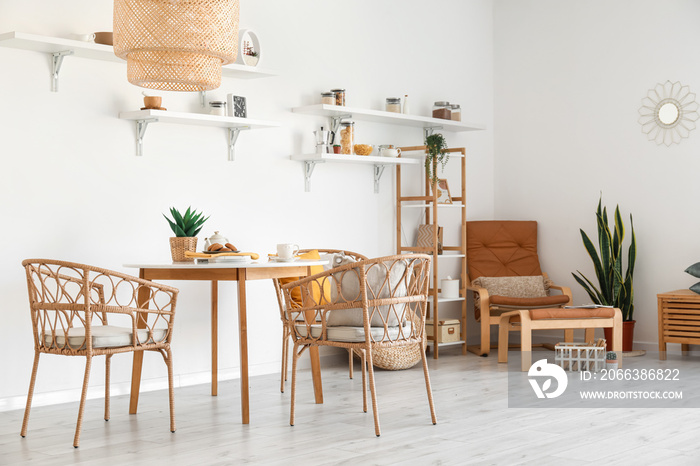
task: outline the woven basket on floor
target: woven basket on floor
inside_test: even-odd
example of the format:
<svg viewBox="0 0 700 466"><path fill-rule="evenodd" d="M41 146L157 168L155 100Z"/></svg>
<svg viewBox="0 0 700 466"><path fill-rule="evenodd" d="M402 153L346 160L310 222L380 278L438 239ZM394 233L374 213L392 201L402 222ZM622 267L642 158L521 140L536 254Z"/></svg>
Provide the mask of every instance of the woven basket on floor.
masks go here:
<svg viewBox="0 0 700 466"><path fill-rule="evenodd" d="M377 348L372 351L373 361L373 366L387 370L402 370L410 368L414 366L421 361L421 351L424 351L426 345L413 344L408 346L389 348ZM416 315L413 320L415 325L419 323L419 319ZM359 353L355 350L355 354L360 357Z"/></svg>

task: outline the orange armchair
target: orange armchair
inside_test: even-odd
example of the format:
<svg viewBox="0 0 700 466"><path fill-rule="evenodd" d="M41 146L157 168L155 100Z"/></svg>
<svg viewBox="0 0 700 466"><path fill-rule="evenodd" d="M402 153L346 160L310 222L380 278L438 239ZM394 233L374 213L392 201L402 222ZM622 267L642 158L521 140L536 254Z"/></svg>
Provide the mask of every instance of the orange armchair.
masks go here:
<svg viewBox="0 0 700 466"><path fill-rule="evenodd" d="M500 315L505 312L514 310L556 307L563 307L572 303L571 288L554 285L541 270L537 250L537 221L470 221L466 224L467 232L467 249L468 283L467 290L472 292L474 296L475 319L480 322L480 345L468 347L470 351L482 356L488 356L491 347L490 336L490 326L499 324ZM510 277L536 277L542 276L543 293L527 293L518 296L516 288L510 293L495 294L478 282L494 282L493 278ZM550 293L555 289L559 294ZM572 334L567 334L567 339L571 338Z"/></svg>

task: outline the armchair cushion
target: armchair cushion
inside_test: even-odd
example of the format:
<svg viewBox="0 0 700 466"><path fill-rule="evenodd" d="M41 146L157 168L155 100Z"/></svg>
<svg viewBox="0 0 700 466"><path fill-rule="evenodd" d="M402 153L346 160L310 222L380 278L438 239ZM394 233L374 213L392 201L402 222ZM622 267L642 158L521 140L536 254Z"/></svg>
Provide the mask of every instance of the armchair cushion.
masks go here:
<svg viewBox="0 0 700 466"><path fill-rule="evenodd" d="M482 277L474 279L471 285L485 288L488 292L492 301L494 296L517 298L539 298L547 296L547 290L545 287L545 279L542 275L535 276Z"/></svg>
<svg viewBox="0 0 700 466"><path fill-rule="evenodd" d="M570 298L566 295L556 295L540 297L528 298L507 297L495 295L489 297L490 305L509 308L518 309L534 308L557 307L568 303Z"/></svg>
<svg viewBox="0 0 700 466"><path fill-rule="evenodd" d="M374 264L367 270L366 279L367 300L396 297L403 297L407 296L406 284L403 278L406 271L406 265L399 262L393 264L387 281L387 269L381 264ZM361 297L359 274L358 268L336 273L336 278L339 288L333 291L333 303L360 301ZM399 316L404 314L405 303L398 305L384 305L368 309L371 317L370 325L374 327L383 327L385 320L388 327L399 327ZM346 310L329 312L327 326L344 326L363 327L363 308L353 308Z"/></svg>
<svg viewBox="0 0 700 466"><path fill-rule="evenodd" d="M326 280L321 287L317 282L311 282L312 290L312 294L313 298L316 303L329 302L331 290L330 282ZM302 306L302 294L300 288L293 288L291 292L292 308L298 308ZM320 256L318 250L313 250L306 253L301 254L296 257L302 260L319 260ZM310 271L312 275L324 272L324 265L319 265L317 266L311 266ZM280 285L284 285L300 279L300 277L279 278Z"/></svg>
<svg viewBox="0 0 700 466"><path fill-rule="evenodd" d="M92 325L91 330L93 348L102 348L128 346L133 345L131 328L108 325ZM66 348L78 349L84 347L85 343L85 328L81 326L79 327L71 327L67 332L68 338L66 343L66 332L57 329L56 332L55 346L59 348L68 347ZM157 343L166 339L167 329L153 329L153 335ZM137 329L138 342L145 345L148 338L148 329ZM53 337L51 333L44 333L43 338L44 346L51 347L54 345ZM153 343L152 339L147 343Z"/></svg>

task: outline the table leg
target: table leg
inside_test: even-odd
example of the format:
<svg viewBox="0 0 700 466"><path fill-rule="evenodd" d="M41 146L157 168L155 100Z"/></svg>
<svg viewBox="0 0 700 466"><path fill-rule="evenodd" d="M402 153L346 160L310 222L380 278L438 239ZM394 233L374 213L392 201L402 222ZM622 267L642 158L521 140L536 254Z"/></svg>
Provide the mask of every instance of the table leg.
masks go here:
<svg viewBox="0 0 700 466"><path fill-rule="evenodd" d="M211 283L211 353L212 351L211 360L211 396L217 396L218 392L218 281L214 280Z"/></svg>
<svg viewBox="0 0 700 466"><path fill-rule="evenodd" d="M241 400L242 424L249 424L249 386L248 363L247 330L246 303L246 270L242 268L238 272L238 293L239 329L240 365Z"/></svg>
<svg viewBox="0 0 700 466"><path fill-rule="evenodd" d="M132 370L131 391L129 409L129 414L136 414L137 412L143 359L144 351L135 351L133 357ZM141 309L147 309L149 305L150 293L150 289L146 287L141 287L138 291L138 307ZM146 328L146 323L147 315L138 314L137 319L137 328L141 329ZM144 278L143 269L140 269L140 278Z"/></svg>
<svg viewBox="0 0 700 466"><path fill-rule="evenodd" d="M309 349L313 381L313 385L315 397L316 404L323 404L323 394L320 363L319 348L316 346L310 346Z"/></svg>

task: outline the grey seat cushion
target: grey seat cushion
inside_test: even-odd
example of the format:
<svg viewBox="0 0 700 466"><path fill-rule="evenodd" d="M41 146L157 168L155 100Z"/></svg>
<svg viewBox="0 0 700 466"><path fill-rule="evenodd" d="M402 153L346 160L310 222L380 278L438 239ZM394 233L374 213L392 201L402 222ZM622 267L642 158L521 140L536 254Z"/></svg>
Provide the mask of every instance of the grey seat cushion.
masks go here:
<svg viewBox="0 0 700 466"><path fill-rule="evenodd" d="M364 327L350 326L335 326L333 327L327 326L327 340L331 341L346 342L361 342L365 341ZM371 336L374 341L391 340L395 340L398 338L409 337L412 330L412 323L407 320L402 328L398 326L389 327L386 336L385 336L383 327L370 327ZM311 337L318 339L321 335L321 324L311 324ZM303 337L307 337L307 325L296 325L296 329L299 335ZM399 331L403 332L402 336Z"/></svg>
<svg viewBox="0 0 700 466"><path fill-rule="evenodd" d="M387 277L387 269L379 264L373 265L367 272L366 282L368 299L390 298L393 289L393 297L403 297L407 295L406 285L403 277L406 270L406 264L400 263L395 263L390 271L388 283L384 283ZM357 273L353 269L344 273L340 272L334 275L340 283L340 292L335 286L331 287L332 302L337 303L358 301L361 297L360 288L360 281ZM399 318L403 315L405 304L397 304L392 309L389 305L380 306L376 309L369 309L371 316L370 326L383 328L385 319L388 326L399 327ZM348 326L363 328L363 315L362 308L354 308L349 310L330 311L328 319L328 326Z"/></svg>
<svg viewBox="0 0 700 466"><path fill-rule="evenodd" d="M93 325L91 328L93 348L102 348L126 346L132 346L132 328L107 325ZM73 327L68 330L68 345L66 342L66 337L63 330L56 330L56 337L55 346L60 348L67 347L74 349L79 349L85 346L85 327ZM153 329L155 342L159 342L164 340L167 333L167 329ZM139 344L145 344L148 337L148 329L138 329L137 333ZM53 337L51 333L45 333L43 336L43 344L48 347L54 346ZM147 343L154 343L152 340Z"/></svg>

